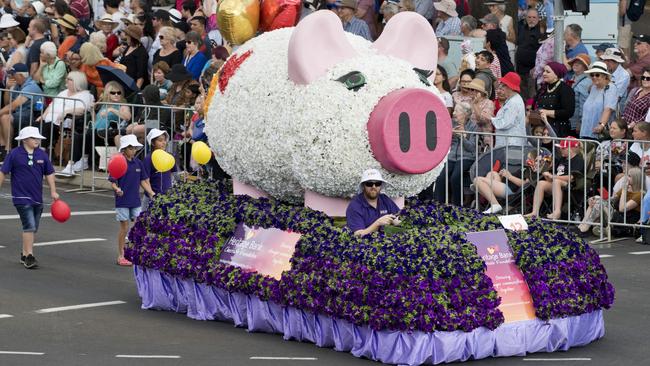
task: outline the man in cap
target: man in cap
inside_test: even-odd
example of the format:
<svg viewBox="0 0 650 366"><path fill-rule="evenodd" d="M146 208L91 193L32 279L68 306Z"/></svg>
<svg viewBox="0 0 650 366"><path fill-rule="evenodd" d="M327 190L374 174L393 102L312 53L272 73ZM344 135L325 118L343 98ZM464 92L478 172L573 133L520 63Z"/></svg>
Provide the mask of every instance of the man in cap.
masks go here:
<svg viewBox="0 0 650 366"><path fill-rule="evenodd" d="M461 35L461 23L456 10L456 2L453 0L441 0L440 2L434 3L434 6L437 11L438 19L438 24L435 32L437 36L454 36Z"/></svg>
<svg viewBox="0 0 650 366"><path fill-rule="evenodd" d="M357 0L337 0L333 2L328 1L327 8L331 10L337 14L341 20L345 31L362 37L370 41L372 41L368 25L362 20L355 17L355 12L357 8Z"/></svg>
<svg viewBox="0 0 650 366"><path fill-rule="evenodd" d="M611 43L603 43L596 45L592 46L595 51L595 54L597 59L604 54L605 50L609 48L616 48L616 45L615 45Z"/></svg>
<svg viewBox="0 0 650 366"><path fill-rule="evenodd" d="M0 172L0 187L4 181L6 175L11 174L11 192L13 203L20 217L22 225L22 249L20 261L28 270L37 267L38 263L33 254L34 235L38 230L40 218L43 210L43 200L42 193L43 177L45 177L50 188L50 194L53 201L60 198L56 190L53 167L46 153L38 147L43 138L38 129L32 126L23 128L15 139L23 144L12 150L6 158Z"/></svg>
<svg viewBox="0 0 650 366"><path fill-rule="evenodd" d="M599 57L607 66L608 71L612 74L613 80L617 88L619 101L625 98L630 82L630 74L623 68L622 64L625 62L622 51L617 48L609 48Z"/></svg>
<svg viewBox="0 0 650 366"><path fill-rule="evenodd" d="M509 136L526 136L525 117L525 105L523 100L519 93L521 80L518 74L510 72L499 79L499 88L505 99L505 103L497 113L497 115L492 119L492 123L495 128L496 137L494 147L507 146L526 146L528 143L526 137L506 137Z"/></svg>
<svg viewBox="0 0 650 366"><path fill-rule="evenodd" d="M346 213L347 226L353 232L355 236L364 236L379 230L386 225L398 225L399 221L396 215L399 211L397 205L387 196L381 192L383 183L387 183L382 177L380 172L375 169L369 169L363 172L360 184L360 193L355 196L349 204Z"/></svg>
<svg viewBox="0 0 650 366"><path fill-rule="evenodd" d="M636 60L628 65L628 69L632 77L631 76L630 88L634 88L640 86L641 74L642 76L644 68L650 67L650 34L641 34L633 36L635 40L634 45L634 53L636 56Z"/></svg>

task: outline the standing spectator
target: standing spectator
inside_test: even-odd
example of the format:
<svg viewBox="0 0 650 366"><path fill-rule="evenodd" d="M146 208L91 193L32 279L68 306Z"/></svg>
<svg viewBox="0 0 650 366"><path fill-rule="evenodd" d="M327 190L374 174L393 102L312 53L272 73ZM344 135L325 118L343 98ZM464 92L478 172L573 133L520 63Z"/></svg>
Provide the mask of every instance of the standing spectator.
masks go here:
<svg viewBox="0 0 650 366"><path fill-rule="evenodd" d="M480 79L484 82L486 91L487 91L490 99L494 99L495 93L495 86L497 79L491 68L495 57L491 52L484 50L476 53L476 73L475 77Z"/></svg>
<svg viewBox="0 0 650 366"><path fill-rule="evenodd" d="M170 72L170 66L164 61L159 61L153 65L152 78L151 84L155 86L159 89L160 97L161 100L165 98L168 92L172 85L172 83L170 80L166 79L166 75Z"/></svg>
<svg viewBox="0 0 650 366"><path fill-rule="evenodd" d="M78 23L77 19L73 16L69 14L65 14L60 18L56 19L55 21L60 27L62 31L64 36L64 40L59 46L57 54L59 59L63 59L68 51L74 46L77 41L77 31Z"/></svg>
<svg viewBox="0 0 650 366"><path fill-rule="evenodd" d="M644 70L644 71L641 77L641 87L633 89L630 93L622 116L624 121L626 121L630 128L640 122L644 121L646 116L649 112L650 104L650 66Z"/></svg>
<svg viewBox="0 0 650 366"><path fill-rule="evenodd" d="M185 42L186 44L185 56L183 60L183 65L192 75L194 80L198 80L205 64L207 60L203 53L199 51L201 46L202 40L198 33L191 31L186 36Z"/></svg>
<svg viewBox="0 0 650 366"><path fill-rule="evenodd" d="M34 75L38 69L40 62L40 46L48 40L45 37L45 33L48 29L46 22L43 18L36 18L31 21L29 25L29 35L32 41L27 56L27 63L29 70L30 75Z"/></svg>
<svg viewBox="0 0 650 366"><path fill-rule="evenodd" d="M103 91L104 85L99 75L99 71L95 68L98 66L109 66L125 70L124 66L111 61L102 54L98 47L88 41L81 46L79 55L74 54L70 57L78 56L81 64L78 70L85 74L88 82L95 87L97 95L101 95Z"/></svg>
<svg viewBox="0 0 650 366"><path fill-rule="evenodd" d="M330 8L338 15L342 22L345 31L362 37L370 41L371 41L370 31L367 24L363 21L355 17L354 15L357 8L357 0L338 0L333 4L328 4L328 8Z"/></svg>
<svg viewBox="0 0 650 366"><path fill-rule="evenodd" d="M448 57L448 54L450 46L449 41L443 37L438 37L438 64L444 68L447 73L449 82L451 89L455 89L458 78L458 71L459 69L452 59Z"/></svg>
<svg viewBox="0 0 650 366"><path fill-rule="evenodd" d="M645 68L650 67L650 35L639 34L634 36L635 40L634 45L634 52L636 56L636 61L629 63L628 69L632 77L631 76L630 88L632 88L640 86L640 78Z"/></svg>
<svg viewBox="0 0 650 366"><path fill-rule="evenodd" d="M618 45L626 56L627 59L630 59L631 55L630 49L632 42L632 31L631 29L632 21L628 18L626 13L629 5L629 0L618 0L618 22L617 26L618 34Z"/></svg>
<svg viewBox="0 0 650 366"><path fill-rule="evenodd" d="M6 175L11 174L11 193L14 205L20 217L22 225L22 248L20 262L28 269L37 267L38 263L33 254L34 235L38 230L40 218L43 210L43 200L42 193L43 177L45 177L50 189L50 195L53 201L60 199L56 190L53 167L46 153L38 147L43 137L36 127L24 127L16 138L22 145L11 152L4 160L0 174L0 187L4 181Z"/></svg>
<svg viewBox="0 0 650 366"><path fill-rule="evenodd" d="M541 86L542 80L543 68L548 62L553 61L554 49L554 30L547 30L546 37L541 43L541 45L537 51L535 61L535 66L533 70L531 70L533 78L534 78L537 86Z"/></svg>
<svg viewBox="0 0 650 366"><path fill-rule="evenodd" d="M439 93L445 104L450 114L452 113L453 107L453 99L450 93L451 89L449 83L446 71L441 65L437 65L437 69L435 75L434 82L434 86L438 89Z"/></svg>
<svg viewBox="0 0 650 366"><path fill-rule="evenodd" d="M568 136L571 130L569 119L573 116L575 107L575 94L571 87L564 82L563 78L567 72L566 67L562 64L552 61L547 64L544 68L543 77L543 83L537 95L536 104L542 120L548 121L558 137L564 137Z"/></svg>
<svg viewBox="0 0 650 366"><path fill-rule="evenodd" d="M148 67L152 67L153 57L158 50L162 47L160 41L159 36L159 32L162 27L168 26L172 26L170 19L169 14L170 13L162 9L157 9L153 14L152 19L153 31L155 35L153 42L150 47L148 51L148 56L149 63Z"/></svg>
<svg viewBox="0 0 650 366"><path fill-rule="evenodd" d="M543 0L526 0L528 10L529 9L533 9L537 10L538 13L540 18L540 21L546 21L547 19L546 11Z"/></svg>
<svg viewBox="0 0 650 366"><path fill-rule="evenodd" d="M575 100L575 105L573 117L570 118L571 129L577 132L580 130L580 126L582 119L582 112L584 104L589 94L592 83L591 78L584 72L588 69L591 62L589 55L585 54L580 54L569 61L569 65L571 66L573 73L572 79L568 80L574 92Z"/></svg>
<svg viewBox="0 0 650 366"><path fill-rule="evenodd" d="M95 45L99 49L102 54L105 54L107 46L106 41L106 37L103 32L99 31L98 31L91 33L89 37L89 42Z"/></svg>
<svg viewBox="0 0 650 366"><path fill-rule="evenodd" d="M103 32L106 37L106 49L104 55L111 60L115 59L114 52L117 48L119 44L119 40L117 36L113 31L118 27L119 23L114 21L109 14L106 14L94 22L96 27Z"/></svg>
<svg viewBox="0 0 650 366"><path fill-rule="evenodd" d="M121 266L132 266L131 262L127 260L124 256L125 239L129 228L129 221L134 221L139 215L141 211L141 203L139 194L141 186L152 199L155 194L151 188L148 181L148 177L142 161L135 157L137 149L143 146L138 141L135 135L125 135L120 138L120 151L126 159L127 163L127 170L126 174L118 179L109 176L112 188L115 193L115 202L116 218L120 225L118 235L118 251L117 264Z"/></svg>
<svg viewBox="0 0 650 366"><path fill-rule="evenodd" d="M461 23L456 10L456 4L454 0L442 0L433 4L437 11L438 23L435 32L437 36L454 36L461 35Z"/></svg>
<svg viewBox="0 0 650 366"><path fill-rule="evenodd" d="M470 91L471 97L470 103L471 111L470 120L479 127L479 130L483 132L493 132L492 117L494 117L495 106L493 101L488 98L487 92L485 89L485 85L481 79L476 78L464 87Z"/></svg>
<svg viewBox="0 0 650 366"><path fill-rule="evenodd" d="M148 66L148 55L140 40L142 36L143 32L141 28L135 25L129 25L123 32L126 38L125 43L118 48L120 50L121 58L120 63L126 66L126 73L135 81L138 88L142 88L149 83L147 64Z"/></svg>
<svg viewBox="0 0 650 366"><path fill-rule="evenodd" d="M505 103L499 110L494 118L492 118L492 123L495 128L495 133L499 134L502 136L496 136L494 147L506 146L527 146L527 139L519 136L526 136L525 117L525 106L523 100L519 94L521 81L518 75L514 72L510 72L500 79L499 79L501 91L506 99ZM503 135L518 136L514 137L507 137Z"/></svg>
<svg viewBox="0 0 650 366"><path fill-rule="evenodd" d="M433 19L435 11L434 5L435 1L431 0L415 0L414 5L415 9L413 10L418 13L428 20L430 21Z"/></svg>
<svg viewBox="0 0 650 366"><path fill-rule="evenodd" d="M630 74L623 68L622 64L624 63L623 54L618 48L609 48L599 57L607 66L608 70L612 75L612 79L617 89L619 101L624 100L627 95L628 88L630 83Z"/></svg>
<svg viewBox="0 0 650 366"><path fill-rule="evenodd" d="M42 85L44 94L51 96L54 96L65 87L65 81L67 70L64 62L57 57L57 50L55 44L49 41L41 44L41 56L40 65L34 76L34 80Z"/></svg>
<svg viewBox="0 0 650 366"><path fill-rule="evenodd" d="M616 86L611 81L611 75L608 71L606 66L602 61L597 61L592 64L590 69L584 72L590 76L593 84L588 97L583 106L582 115L582 120L580 132L580 138L597 139L607 127L609 123L615 116L615 111L617 107L618 99Z"/></svg>
<svg viewBox="0 0 650 366"><path fill-rule="evenodd" d="M88 0L69 0L69 4L72 14L78 20L81 25L86 27L90 24L91 20L91 11L90 6Z"/></svg>
<svg viewBox="0 0 650 366"><path fill-rule="evenodd" d="M15 64L12 69L7 70L8 77L6 82L6 86L10 91L4 93L4 106L0 111L0 137L0 144L4 143L4 146L7 151L11 149L11 139L13 135L13 131L18 131L24 127L31 124L33 120L33 105L42 98L40 97L22 93L34 93L39 94L43 91L29 75L28 68L25 64Z"/></svg>
<svg viewBox="0 0 650 366"><path fill-rule="evenodd" d="M359 0L355 14L356 17L366 22L368 26L371 38L371 40L375 40L378 36L377 27L377 16L375 12L375 0ZM428 5L431 6L432 2L428 1Z"/></svg>
<svg viewBox="0 0 650 366"><path fill-rule="evenodd" d="M506 34L506 38L508 42L513 43L516 41L516 37L513 20L511 16L505 14L506 9L505 0L490 0L483 3L487 6L491 14L495 15L499 20L499 26L502 31Z"/></svg>
<svg viewBox="0 0 650 366"><path fill-rule="evenodd" d="M161 47L153 56L153 65L161 61L166 62L170 66L184 62L183 61L183 56L180 51L176 47L176 42L179 41L173 28L169 27L163 27L158 31L158 36Z"/></svg>
<svg viewBox="0 0 650 366"><path fill-rule="evenodd" d="M461 22L461 33L464 37L468 37L483 38L485 35L485 31L479 28L477 28L478 24L477 19L470 15L466 15L460 18Z"/></svg>
<svg viewBox="0 0 650 366"><path fill-rule="evenodd" d="M123 27L119 25L121 19L126 16L121 10L120 6L124 0L104 0L104 7L105 13L110 15L112 20L118 24L121 31Z"/></svg>
<svg viewBox="0 0 650 366"><path fill-rule="evenodd" d="M26 39L26 34L19 28L12 28L8 30L8 34L7 38L9 42L11 51L10 50L9 58L5 66L6 69L11 69L15 64L20 63L25 63L27 59L28 50L25 45Z"/></svg>
<svg viewBox="0 0 650 366"><path fill-rule="evenodd" d="M535 60L537 51L540 47L540 40L542 36L539 24L539 15L536 9L532 8L527 10L525 19L519 22L519 31L517 35L517 49L515 55L516 70L522 81L522 96L526 99L534 97L535 93L536 85L531 75L531 71L535 66Z"/></svg>
<svg viewBox="0 0 650 366"><path fill-rule="evenodd" d="M571 59L582 53L588 54L588 50L582 42L581 36L582 34L582 27L576 24L569 24L566 28L564 32L564 38L566 45L565 53L567 59Z"/></svg>
<svg viewBox="0 0 650 366"><path fill-rule="evenodd" d="M206 16L196 16L191 18L189 22L190 29L198 34L201 39L202 43L199 50L208 60L211 56L211 47L212 49L211 41L206 30Z"/></svg>
<svg viewBox="0 0 650 366"><path fill-rule="evenodd" d="M169 170L165 172L158 171L154 165L152 159L152 155L155 150L165 151L169 137L169 132L154 128L147 134L146 140L150 146L150 153L145 157L144 164L145 172L149 179L149 185L155 194L164 194L172 187L172 171L175 171L175 165ZM143 198L143 206L146 210L149 205L149 198L146 194Z"/></svg>
<svg viewBox="0 0 650 366"><path fill-rule="evenodd" d="M502 75L514 71L514 67L511 61L506 41L505 34L501 29L491 29L486 32L485 48L489 51L496 55L496 57L499 61L499 73Z"/></svg>

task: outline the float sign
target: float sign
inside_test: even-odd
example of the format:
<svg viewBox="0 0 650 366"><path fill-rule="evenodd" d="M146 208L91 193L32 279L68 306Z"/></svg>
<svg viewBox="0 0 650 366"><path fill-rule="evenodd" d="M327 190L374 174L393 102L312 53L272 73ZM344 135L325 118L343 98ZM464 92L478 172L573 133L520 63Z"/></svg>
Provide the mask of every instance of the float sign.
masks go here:
<svg viewBox="0 0 650 366"><path fill-rule="evenodd" d="M291 268L290 259L293 255L296 244L300 238L301 234L273 228L268 229L252 227L247 226L243 223L239 223L236 228L234 234L225 244L220 257L220 262L239 267L247 271L254 271L274 278L280 281L282 272Z"/></svg>
<svg viewBox="0 0 650 366"><path fill-rule="evenodd" d="M480 232L471 232L466 234L467 240L476 246L478 254L487 265L486 275L491 278L493 285L501 299L501 303L498 308L503 313L506 323L527 320L535 319L535 312L528 286L524 279L523 275L517 266L505 232L504 229Z"/></svg>

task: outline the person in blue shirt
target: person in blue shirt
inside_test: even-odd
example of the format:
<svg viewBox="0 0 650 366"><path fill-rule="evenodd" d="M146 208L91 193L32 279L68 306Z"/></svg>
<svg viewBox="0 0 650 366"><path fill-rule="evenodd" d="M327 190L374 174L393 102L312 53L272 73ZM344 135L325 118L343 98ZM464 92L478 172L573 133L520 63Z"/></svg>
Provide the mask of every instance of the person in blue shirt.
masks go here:
<svg viewBox="0 0 650 366"><path fill-rule="evenodd" d="M0 187L6 175L11 174L11 188L13 203L20 217L23 231L22 236L22 251L20 261L27 269L36 268L38 263L33 254L34 235L38 230L40 219L43 209L42 185L44 176L50 188L50 194L53 201L60 198L56 190L53 167L46 153L38 147L43 137L36 127L24 127L15 139L22 142L22 145L12 150L4 162L0 171Z"/></svg>
<svg viewBox="0 0 650 366"><path fill-rule="evenodd" d="M353 232L355 236L364 236L379 230L386 225L398 225L400 222L396 214L400 211L397 205L387 196L381 192L382 186L386 182L382 177L380 172L375 169L368 169L363 173L360 185L360 193L355 196L348 205L346 212L346 219L348 228Z"/></svg>
<svg viewBox="0 0 650 366"><path fill-rule="evenodd" d="M165 151L169 138L169 134L165 131L155 128L153 128L147 135L146 139L150 146L149 154L145 157L144 164L145 171L149 179L149 184L155 194L164 194L172 185L172 172L176 170L176 165L166 172L159 172L155 167L152 161L152 155L154 151L160 149ZM143 198L142 206L146 209L149 205L149 199L146 194Z"/></svg>
<svg viewBox="0 0 650 366"><path fill-rule="evenodd" d="M586 47L582 42L581 36L582 34L582 27L577 24L570 24L565 28L564 35L564 39L566 43L566 47L565 52L567 60L573 59L580 54L589 54L589 53Z"/></svg>
<svg viewBox="0 0 650 366"><path fill-rule="evenodd" d="M135 135L131 134L120 137L120 151L126 159L127 163L127 170L125 174L119 178L115 178L109 175L109 180L115 193L116 218L120 225L118 236L118 253L117 264L121 266L129 266L133 264L124 257L125 238L128 232L129 226L129 221L134 221L139 215L141 211L141 205L139 188L142 187L151 199L155 194L149 184L148 177L146 170L142 161L135 157L137 148L144 146L139 143Z"/></svg>
<svg viewBox="0 0 650 366"><path fill-rule="evenodd" d="M189 73L191 73L194 80L199 80L203 68L207 61L207 59L204 53L200 52L200 47L202 46L203 40L197 32L191 31L185 36L186 49L185 53L186 55L183 60L183 64Z"/></svg>

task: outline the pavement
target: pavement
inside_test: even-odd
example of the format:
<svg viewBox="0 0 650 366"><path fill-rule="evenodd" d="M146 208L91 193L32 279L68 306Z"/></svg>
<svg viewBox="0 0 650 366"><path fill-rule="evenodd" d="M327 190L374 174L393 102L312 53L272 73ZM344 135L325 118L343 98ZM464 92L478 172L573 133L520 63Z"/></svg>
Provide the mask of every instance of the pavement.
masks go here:
<svg viewBox="0 0 650 366"><path fill-rule="evenodd" d="M7 181L0 190L0 330L0 365L329 365L370 365L374 362L310 344L283 340L281 335L250 333L229 323L193 320L180 313L141 310L131 268L115 266L117 226L114 216L112 195L108 192L88 193L64 192L79 186L58 186L61 197L72 207L73 215L68 222L61 224L48 217L43 217L36 242L35 254L41 264L38 270L27 270L19 263L20 247L20 223L10 199L10 185ZM613 308L605 312L606 334L604 338L585 347L572 349L568 352L540 353L517 357L470 361L467 365L526 365L550 362L555 365L650 365L648 350L650 335L649 270L650 248L627 240L595 246L616 289L616 302Z"/></svg>

